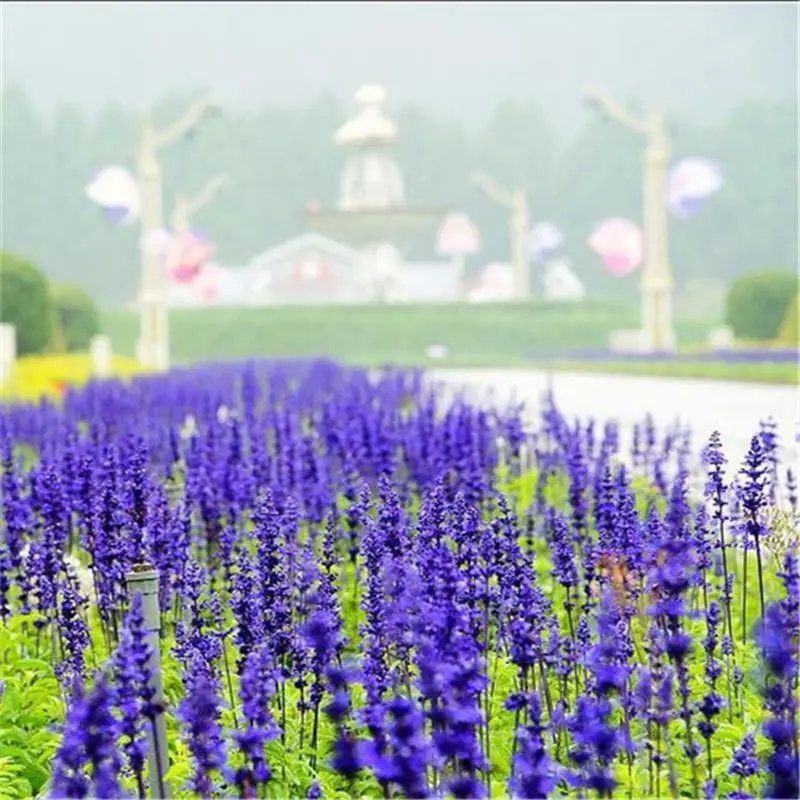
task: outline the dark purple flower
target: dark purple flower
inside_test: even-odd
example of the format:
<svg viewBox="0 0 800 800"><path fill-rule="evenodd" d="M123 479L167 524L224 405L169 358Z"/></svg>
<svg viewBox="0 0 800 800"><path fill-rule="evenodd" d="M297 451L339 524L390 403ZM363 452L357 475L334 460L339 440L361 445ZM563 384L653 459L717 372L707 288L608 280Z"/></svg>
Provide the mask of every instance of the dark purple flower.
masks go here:
<svg viewBox="0 0 800 800"><path fill-rule="evenodd" d="M758 773L760 768L759 762L756 752L756 747L755 736L751 733L746 733L740 744L734 751L729 768L730 773L736 775L740 778L747 778Z"/></svg>
<svg viewBox="0 0 800 800"><path fill-rule="evenodd" d="M143 785L143 771L147 748L144 726L146 720L152 726L157 710L154 700L154 691L151 686L149 665L150 649L147 644L142 609L142 596L138 594L133 598L123 629L119 645L112 659L113 668L115 704L120 712L120 734L124 736L123 749L141 792Z"/></svg>
<svg viewBox="0 0 800 800"><path fill-rule="evenodd" d="M513 798L546 798L552 793L561 777L563 770L548 756L544 735L546 729L541 722L541 702L537 693L533 693L527 698L529 712L528 723L517 730L518 749L513 760L512 771L509 781L509 790Z"/></svg>
<svg viewBox="0 0 800 800"><path fill-rule="evenodd" d="M73 684L83 681L84 663L84 654L90 643L89 629L81 613L81 608L85 603L85 599L81 596L76 588L77 579L69 575L62 583L58 605L57 621L60 633L64 657L56 667L56 672L67 694L71 694Z"/></svg>
<svg viewBox="0 0 800 800"><path fill-rule="evenodd" d="M221 706L218 694L217 682L203 657L196 654L190 658L184 673L184 682L186 693L178 708L178 716L184 727L187 745L192 755L194 764L194 774L191 781L192 789L202 797L210 797L214 789L214 774L222 770L226 762L225 750L219 721Z"/></svg>
<svg viewBox="0 0 800 800"><path fill-rule="evenodd" d="M765 663L770 672L780 680L791 678L797 671L797 643L793 640L790 627L791 623L782 607L778 604L773 604L767 608L765 616L757 627L756 640L762 652Z"/></svg>
<svg viewBox="0 0 800 800"><path fill-rule="evenodd" d="M119 731L119 726L111 711L114 698L106 679L101 675L89 695L84 695L78 684L72 699L63 730L61 743L54 759L51 798L81 798L89 796L101 798L118 798L126 796L119 785L121 762L116 744Z"/></svg>
<svg viewBox="0 0 800 800"><path fill-rule="evenodd" d="M364 765L358 741L354 735L344 730L339 733L334 743L333 752L330 762L331 767L346 778L352 779L360 772Z"/></svg>
<svg viewBox="0 0 800 800"><path fill-rule="evenodd" d="M266 759L265 745L281 733L273 718L270 709L270 700L277 690L279 677L268 647L262 644L247 656L241 677L240 688L243 714L248 723L246 729L235 734L236 741L245 759L245 765L234 772L233 781L238 786L242 797L259 797L259 789L270 781L272 774Z"/></svg>
<svg viewBox="0 0 800 800"><path fill-rule="evenodd" d="M383 728L382 742L372 741L363 743L360 751L362 763L372 771L382 786L395 785L406 798L423 798L428 797L427 770L434 757L433 749L425 734L425 716L414 701L403 697L397 697L387 702L388 722Z"/></svg>

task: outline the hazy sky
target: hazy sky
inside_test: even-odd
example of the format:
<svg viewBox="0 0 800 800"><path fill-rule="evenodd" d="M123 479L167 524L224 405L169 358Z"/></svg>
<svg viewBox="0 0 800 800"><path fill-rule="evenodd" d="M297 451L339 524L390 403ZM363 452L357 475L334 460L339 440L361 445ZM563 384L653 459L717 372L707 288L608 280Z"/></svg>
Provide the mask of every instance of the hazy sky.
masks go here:
<svg viewBox="0 0 800 800"><path fill-rule="evenodd" d="M561 123L570 126L580 117L580 89L589 80L602 84L624 99L651 99L671 111L698 119L713 119L745 99L797 100L797 5L793 3L638 3L545 4L375 3L21 3L3 3L3 82L23 85L39 107L48 112L61 102L74 102L94 112L110 99L139 108L171 92L208 86L223 103L247 108L265 103L302 104L327 92L345 98L363 81L385 82L394 104L416 103L474 123L502 98L536 99Z"/></svg>

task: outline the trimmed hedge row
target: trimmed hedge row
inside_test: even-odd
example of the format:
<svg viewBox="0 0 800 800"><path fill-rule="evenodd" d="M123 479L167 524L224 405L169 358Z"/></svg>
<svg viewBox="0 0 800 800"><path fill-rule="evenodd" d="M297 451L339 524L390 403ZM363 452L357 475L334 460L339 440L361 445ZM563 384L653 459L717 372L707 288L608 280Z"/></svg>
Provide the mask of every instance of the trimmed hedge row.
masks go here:
<svg viewBox="0 0 800 800"><path fill-rule="evenodd" d="M728 293L726 305L726 320L733 330L737 338L761 341L774 340L779 336L785 324L787 332L793 324L789 318L794 301L796 318L796 299L798 291L798 278L789 271L777 270L766 270L748 274L734 282Z"/></svg>

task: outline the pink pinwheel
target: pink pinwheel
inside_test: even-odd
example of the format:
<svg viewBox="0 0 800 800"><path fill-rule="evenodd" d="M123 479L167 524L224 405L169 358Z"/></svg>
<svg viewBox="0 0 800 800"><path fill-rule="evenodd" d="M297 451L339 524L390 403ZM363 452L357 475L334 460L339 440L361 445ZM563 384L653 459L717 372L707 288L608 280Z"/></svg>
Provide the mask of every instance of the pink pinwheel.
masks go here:
<svg viewBox="0 0 800 800"><path fill-rule="evenodd" d="M613 276L623 276L632 272L641 264L643 255L643 242L641 229L631 220L624 218L610 218L599 223L587 240L590 248L600 255L605 270Z"/></svg>
<svg viewBox="0 0 800 800"><path fill-rule="evenodd" d="M166 254L165 261L166 270L171 279L177 283L182 284L190 283L195 280L203 267L210 260L215 250L215 245L205 236L195 231L184 231L174 235Z"/></svg>
<svg viewBox="0 0 800 800"><path fill-rule="evenodd" d="M721 168L716 162L703 158L685 158L674 165L669 174L667 184L667 201L670 211L679 218L686 218L696 214L709 197L718 191L723 183Z"/></svg>
<svg viewBox="0 0 800 800"><path fill-rule="evenodd" d="M200 268L194 281L192 287L193 293L200 303L211 303L219 299L221 292L223 280L225 276L225 270L215 264L207 263Z"/></svg>

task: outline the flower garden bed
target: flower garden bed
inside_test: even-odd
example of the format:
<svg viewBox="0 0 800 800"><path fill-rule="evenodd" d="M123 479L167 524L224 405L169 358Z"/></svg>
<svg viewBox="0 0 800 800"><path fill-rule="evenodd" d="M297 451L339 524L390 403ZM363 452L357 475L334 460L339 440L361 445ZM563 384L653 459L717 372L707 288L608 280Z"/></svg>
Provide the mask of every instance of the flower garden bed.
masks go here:
<svg viewBox="0 0 800 800"><path fill-rule="evenodd" d="M775 428L757 421L744 465L726 464L721 441L692 442L688 430L655 430L646 420L634 431L632 452L621 452L614 422L565 419L550 398L535 429L525 428L518 408L482 409L459 400L446 403L412 371L389 369L374 374L321 361L211 365L67 389L60 403L3 405L0 420L3 531L0 553L0 797L142 797L157 774L175 797L513 797L797 796L797 669L799 572L796 549L796 483L778 461ZM160 582L155 610L161 666L155 675L148 611L131 580L152 566ZM151 766L153 732L163 731L167 762ZM704 495L690 495L696 473L706 475Z"/></svg>

